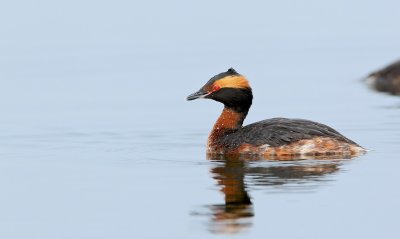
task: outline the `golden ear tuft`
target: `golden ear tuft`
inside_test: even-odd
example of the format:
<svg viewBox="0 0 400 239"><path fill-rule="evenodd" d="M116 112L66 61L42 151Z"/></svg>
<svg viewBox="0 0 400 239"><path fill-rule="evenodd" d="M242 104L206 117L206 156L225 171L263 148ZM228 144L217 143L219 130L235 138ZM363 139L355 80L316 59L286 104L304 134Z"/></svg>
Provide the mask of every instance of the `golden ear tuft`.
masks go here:
<svg viewBox="0 0 400 239"><path fill-rule="evenodd" d="M213 84L218 86L221 88L236 88L249 89L250 87L249 83L245 77L241 75L230 75L232 76L227 76L217 81Z"/></svg>

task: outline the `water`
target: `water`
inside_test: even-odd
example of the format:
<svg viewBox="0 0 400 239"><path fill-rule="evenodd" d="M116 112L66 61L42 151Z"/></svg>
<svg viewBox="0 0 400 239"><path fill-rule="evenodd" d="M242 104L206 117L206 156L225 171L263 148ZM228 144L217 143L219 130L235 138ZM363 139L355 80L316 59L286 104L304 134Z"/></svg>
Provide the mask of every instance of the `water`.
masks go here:
<svg viewBox="0 0 400 239"><path fill-rule="evenodd" d="M400 191L398 187L398 146L400 142L400 99L396 97L374 92L360 82L362 77L399 57L398 2L337 1L330 3L310 2L302 4L282 3L178 2L82 2L54 3L50 1L26 2L20 3L4 3L0 15L0 108L2 112L0 119L0 238L225 238L234 235L238 238L353 238L398 238ZM327 124L370 150L366 155L351 160L255 161L207 159L205 153L205 140L222 107L219 103L203 100L187 102L183 98L200 88L211 76L232 67L249 78L255 99L245 124L272 117L307 118Z"/></svg>

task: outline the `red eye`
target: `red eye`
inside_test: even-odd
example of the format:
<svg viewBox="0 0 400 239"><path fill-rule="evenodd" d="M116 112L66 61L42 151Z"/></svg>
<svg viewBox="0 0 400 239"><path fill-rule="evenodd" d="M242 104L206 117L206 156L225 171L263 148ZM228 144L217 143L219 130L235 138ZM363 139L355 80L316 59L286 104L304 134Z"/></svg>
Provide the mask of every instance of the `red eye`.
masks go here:
<svg viewBox="0 0 400 239"><path fill-rule="evenodd" d="M218 85L213 85L212 92L214 92L220 90L220 86Z"/></svg>

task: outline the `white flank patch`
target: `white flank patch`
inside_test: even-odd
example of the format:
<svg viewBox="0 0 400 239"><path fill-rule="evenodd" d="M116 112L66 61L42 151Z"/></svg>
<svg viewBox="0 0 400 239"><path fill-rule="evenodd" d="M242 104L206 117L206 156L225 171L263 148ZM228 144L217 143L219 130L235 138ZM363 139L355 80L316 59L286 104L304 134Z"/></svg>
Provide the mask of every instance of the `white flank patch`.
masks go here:
<svg viewBox="0 0 400 239"><path fill-rule="evenodd" d="M299 149L299 153L302 154L306 154L314 150L315 150L315 144L313 143L308 143L304 145L302 145Z"/></svg>
<svg viewBox="0 0 400 239"><path fill-rule="evenodd" d="M270 145L269 144L265 144L260 146L259 145L259 149L262 151L265 151L269 149L270 147Z"/></svg>

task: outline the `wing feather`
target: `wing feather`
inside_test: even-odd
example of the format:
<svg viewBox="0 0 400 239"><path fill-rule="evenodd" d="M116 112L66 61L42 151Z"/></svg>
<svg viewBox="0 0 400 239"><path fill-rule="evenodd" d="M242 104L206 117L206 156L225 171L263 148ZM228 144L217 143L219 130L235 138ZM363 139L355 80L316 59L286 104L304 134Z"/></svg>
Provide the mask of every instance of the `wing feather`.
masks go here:
<svg viewBox="0 0 400 239"><path fill-rule="evenodd" d="M310 139L316 137L328 137L337 139L349 143L356 144L332 128L326 125L308 120L298 119L276 118L270 119L251 124L244 127L238 131L228 135L222 139L225 145L236 145L246 143L254 145L262 145L267 144L271 146L279 146L305 139Z"/></svg>

